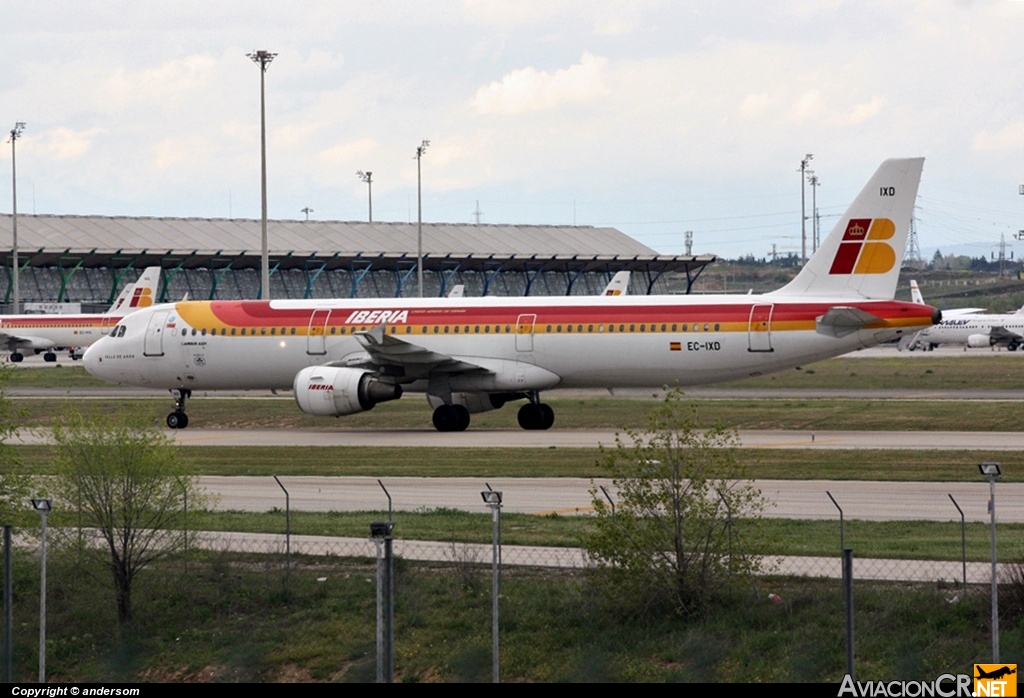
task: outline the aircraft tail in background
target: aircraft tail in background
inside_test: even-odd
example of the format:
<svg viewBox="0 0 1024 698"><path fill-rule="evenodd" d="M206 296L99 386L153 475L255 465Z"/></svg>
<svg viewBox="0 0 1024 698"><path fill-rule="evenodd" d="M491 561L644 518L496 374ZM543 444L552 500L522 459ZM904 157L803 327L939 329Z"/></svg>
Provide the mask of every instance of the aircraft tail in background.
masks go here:
<svg viewBox="0 0 1024 698"><path fill-rule="evenodd" d="M769 296L795 296L815 298L839 297L872 300L889 300L894 299L925 158L909 158L884 161L818 249L793 281Z"/></svg>
<svg viewBox="0 0 1024 698"><path fill-rule="evenodd" d="M159 286L161 267L155 266L145 268L135 284L127 284L110 308L103 314L113 316L120 316L154 304Z"/></svg>

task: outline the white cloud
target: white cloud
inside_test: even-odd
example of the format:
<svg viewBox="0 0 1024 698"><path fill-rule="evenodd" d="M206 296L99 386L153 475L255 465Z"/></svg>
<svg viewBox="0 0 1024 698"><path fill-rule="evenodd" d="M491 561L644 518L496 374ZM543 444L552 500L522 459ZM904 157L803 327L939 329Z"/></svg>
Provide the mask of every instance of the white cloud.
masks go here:
<svg viewBox="0 0 1024 698"><path fill-rule="evenodd" d="M976 134L972 142L972 146L975 151L1004 153L1006 151L1014 150L1019 151L1024 148L1024 119L1007 125L994 133L984 130Z"/></svg>
<svg viewBox="0 0 1024 698"><path fill-rule="evenodd" d="M531 111L548 110L565 104L584 102L609 93L604 83L607 59L584 52L579 63L552 73L541 71L531 67L513 70L501 79L478 89L471 103L478 113L513 115Z"/></svg>
<svg viewBox="0 0 1024 698"><path fill-rule="evenodd" d="M121 66L117 68L107 77L101 89L108 108L114 109L138 102L176 102L206 87L210 76L217 63L212 57L204 55L191 55L183 58L169 61L155 67L138 70L134 70Z"/></svg>
<svg viewBox="0 0 1024 698"><path fill-rule="evenodd" d="M354 141L341 143L322 150L317 154L317 158L330 165L342 165L356 167L363 166L362 161L378 149L378 142L372 138L361 138Z"/></svg>
<svg viewBox="0 0 1024 698"><path fill-rule="evenodd" d="M90 151L95 137L106 132L104 128L96 128L79 131L64 127L57 127L42 134L34 140L33 147L38 149L41 154L50 156L58 160L73 160L81 157Z"/></svg>

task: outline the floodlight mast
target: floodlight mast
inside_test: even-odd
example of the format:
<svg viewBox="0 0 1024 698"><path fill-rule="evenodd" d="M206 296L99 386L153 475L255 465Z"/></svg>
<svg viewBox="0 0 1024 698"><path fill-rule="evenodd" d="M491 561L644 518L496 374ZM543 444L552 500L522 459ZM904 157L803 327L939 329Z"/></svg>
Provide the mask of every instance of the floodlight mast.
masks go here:
<svg viewBox="0 0 1024 698"><path fill-rule="evenodd" d="M372 172L360 170L355 174L364 182L368 185L368 222L372 223Z"/></svg>
<svg viewBox="0 0 1024 698"><path fill-rule="evenodd" d="M20 314L20 303L19 268L17 226L18 219L17 208L16 152L16 141L21 135L26 125L26 122L17 122L10 132L10 141L12 149L12 266L13 270L12 277L12 314Z"/></svg>
<svg viewBox="0 0 1024 698"><path fill-rule="evenodd" d="M812 187L812 254L817 251L819 240L818 211L816 201L816 190L820 184L820 180L813 170L808 170L807 175L807 181Z"/></svg>
<svg viewBox="0 0 1024 698"><path fill-rule="evenodd" d="M277 54L264 50L255 50L246 55L259 66L261 71L260 80L261 141L261 197L262 201L261 236L261 299L269 300L270 296L269 281L269 265L267 220L268 216L267 205L267 177L266 144L265 95L265 76L267 68Z"/></svg>
<svg viewBox="0 0 1024 698"><path fill-rule="evenodd" d="M417 249L417 270L418 294L421 299L424 295L423 288L423 261L422 238L422 202L421 169L421 159L430 143L429 139L423 139L421 145L416 149L417 173L418 222Z"/></svg>
<svg viewBox="0 0 1024 698"><path fill-rule="evenodd" d="M813 159L813 154L807 153L800 163L801 183L801 235L802 239L801 256L801 265L805 266L807 262L806 225L805 198L805 180L809 162Z"/></svg>

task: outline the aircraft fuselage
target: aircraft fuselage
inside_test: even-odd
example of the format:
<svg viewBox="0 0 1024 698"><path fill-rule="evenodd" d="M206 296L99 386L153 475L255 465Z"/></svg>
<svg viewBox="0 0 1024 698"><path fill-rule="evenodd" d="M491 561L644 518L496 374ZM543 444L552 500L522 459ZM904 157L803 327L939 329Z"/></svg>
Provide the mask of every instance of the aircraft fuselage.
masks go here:
<svg viewBox="0 0 1024 698"><path fill-rule="evenodd" d="M557 377L557 387L636 387L707 384L771 372L877 345L932 324L932 307L893 301L867 301L849 304L880 318L879 322L841 337L819 332L815 321L836 303L747 296L655 297L606 301L594 298L463 299L456 303L441 300L263 301L186 302L152 308L148 313L123 319L121 336L104 339L86 354L90 371L108 380L134 385L193 390L242 389L290 389L299 370L318 365L357 366L368 357L358 334L377 330L417 347L476 365L496 361L542 369ZM386 377L417 391L415 367L406 367L402 374ZM522 389L545 389L555 386L523 384Z"/></svg>

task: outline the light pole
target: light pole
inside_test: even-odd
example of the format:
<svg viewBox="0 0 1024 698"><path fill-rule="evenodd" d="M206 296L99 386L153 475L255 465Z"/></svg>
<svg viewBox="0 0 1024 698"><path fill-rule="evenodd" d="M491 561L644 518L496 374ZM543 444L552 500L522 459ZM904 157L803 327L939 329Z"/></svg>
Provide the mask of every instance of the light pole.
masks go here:
<svg viewBox="0 0 1024 698"><path fill-rule="evenodd" d="M41 550L40 613L39 660L39 670L38 677L39 683L45 683L46 645L46 606L47 534L47 519L52 507L51 499L44 498L35 498L31 500L34 509L41 515Z"/></svg>
<svg viewBox="0 0 1024 698"><path fill-rule="evenodd" d="M12 314L20 314L19 262L18 253L17 222L18 222L17 211L16 151L16 142L25 127L25 122L17 122L10 132L10 141L12 148L12 269Z"/></svg>
<svg viewBox="0 0 1024 698"><path fill-rule="evenodd" d="M802 252L801 263L804 267L807 261L806 238L806 224L805 201L805 178L808 164L813 158L813 154L807 153L800 163L801 183L801 220L802 242Z"/></svg>
<svg viewBox="0 0 1024 698"><path fill-rule="evenodd" d="M988 479L990 486L990 499L989 503L991 535L991 614L993 663L1000 663L998 608L998 584L996 538L995 482L1001 474L1001 464L996 462L983 462L978 465L981 474Z"/></svg>
<svg viewBox="0 0 1024 698"><path fill-rule="evenodd" d="M309 221L309 214L315 211L312 208L307 206L300 210L301 213L302 211L305 215L305 221Z"/></svg>
<svg viewBox="0 0 1024 698"><path fill-rule="evenodd" d="M492 513L492 683L500 683L499 660L499 610L501 559L501 523L502 491L493 491L488 483L488 490L480 492L484 502Z"/></svg>
<svg viewBox="0 0 1024 698"><path fill-rule="evenodd" d="M417 269L418 293L420 298L424 297L423 288L423 262L422 239L422 198L421 175L421 159L427 148L430 144L430 140L424 139L421 144L416 150L417 170L418 221L417 250Z"/></svg>
<svg viewBox="0 0 1024 698"><path fill-rule="evenodd" d="M818 176L812 171L808 171L808 182L812 187L812 254L817 250L817 246L819 242L818 217L816 203L816 190L820 183Z"/></svg>
<svg viewBox="0 0 1024 698"><path fill-rule="evenodd" d="M393 628L394 615L393 536L394 521L370 522L370 535L376 546L377 556L377 683L393 683L393 660L394 633Z"/></svg>
<svg viewBox="0 0 1024 698"><path fill-rule="evenodd" d="M361 171L357 171L357 176L368 185L368 222L372 222L372 172L359 170Z"/></svg>
<svg viewBox="0 0 1024 698"><path fill-rule="evenodd" d="M256 50L246 55L259 66L261 71L260 78L261 142L261 187L262 209L261 248L261 299L270 299L269 286L269 268L267 218L267 179L266 146L265 93L265 74L268 66L278 54L263 50Z"/></svg>

